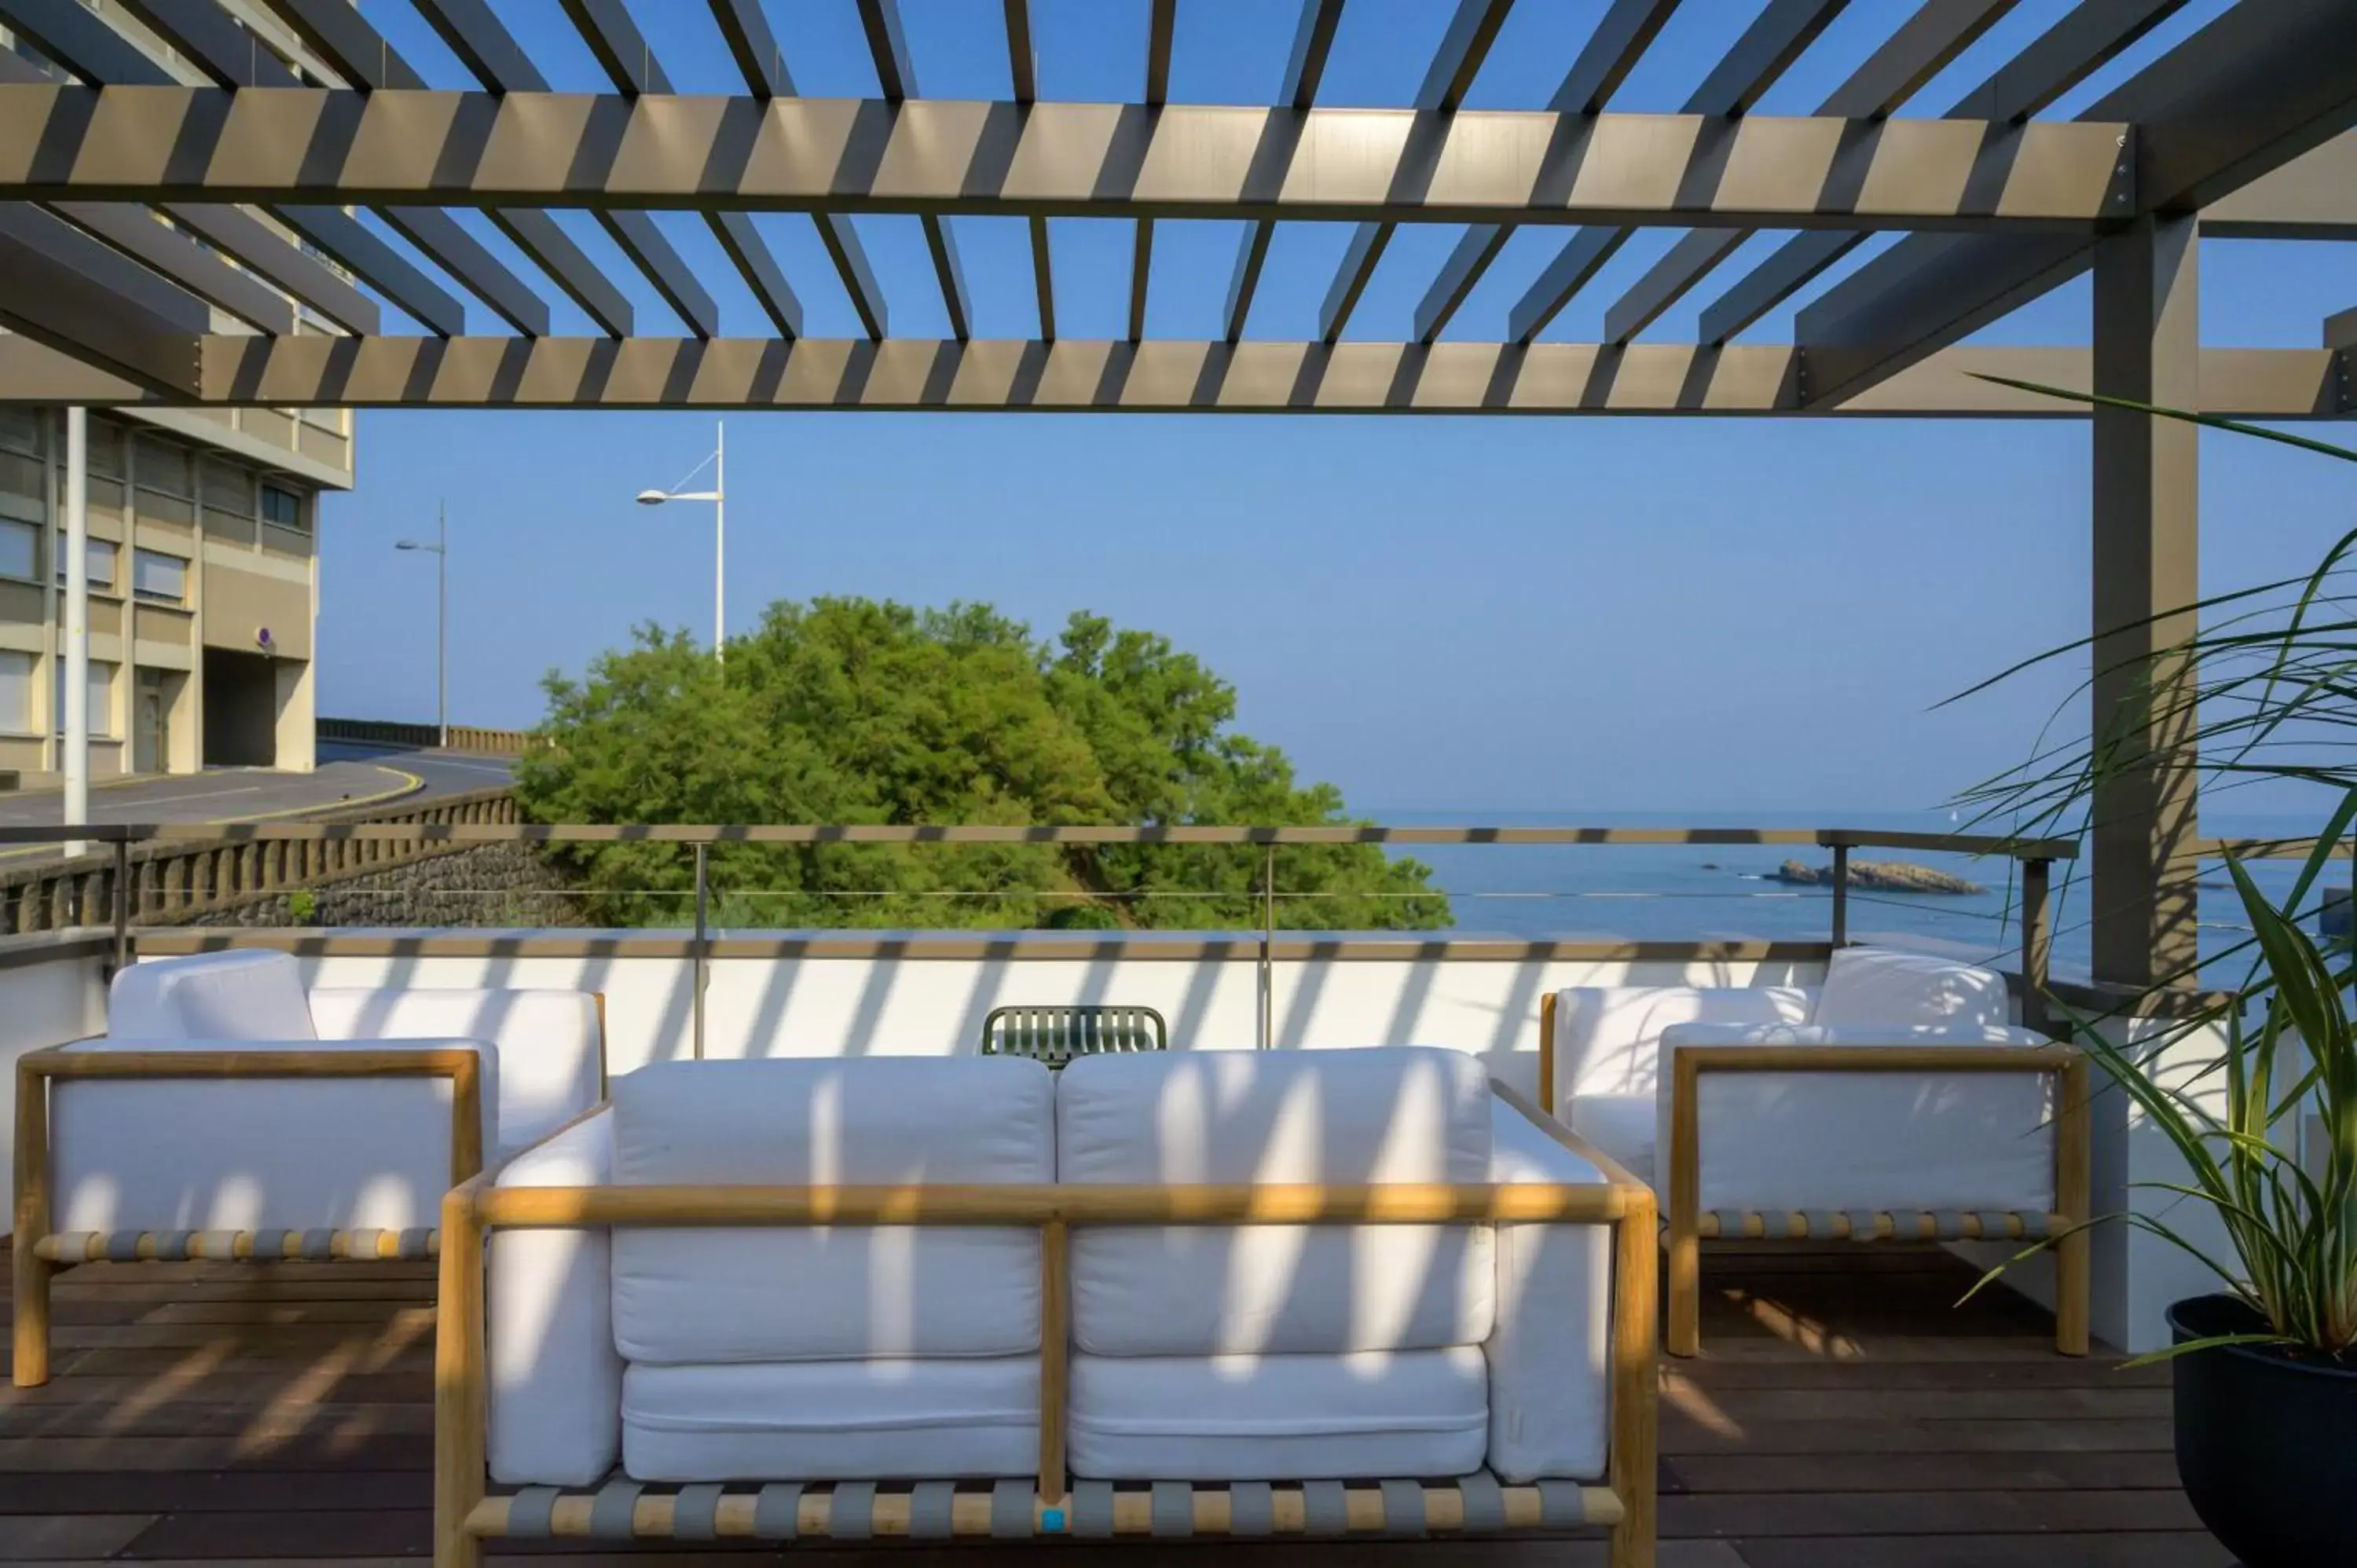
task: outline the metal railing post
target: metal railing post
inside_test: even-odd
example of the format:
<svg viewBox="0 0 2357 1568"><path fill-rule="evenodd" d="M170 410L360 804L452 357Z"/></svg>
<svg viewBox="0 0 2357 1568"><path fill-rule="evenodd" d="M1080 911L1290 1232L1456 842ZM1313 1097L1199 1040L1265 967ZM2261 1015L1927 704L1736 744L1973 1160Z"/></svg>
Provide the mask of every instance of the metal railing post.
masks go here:
<svg viewBox="0 0 2357 1568"><path fill-rule="evenodd" d="M1258 1048L1270 1049L1274 1043L1274 1005L1273 941L1275 915L1274 888L1275 845L1272 843L1265 846L1264 859L1263 918L1259 950L1259 989Z"/></svg>
<svg viewBox="0 0 2357 1568"><path fill-rule="evenodd" d="M701 843L694 845L694 900L693 1048L694 1059L704 1059L705 1053L705 993L708 977L707 877L708 845Z"/></svg>
<svg viewBox="0 0 2357 1568"><path fill-rule="evenodd" d="M113 936L113 967L118 972L128 964L130 912L129 897L129 847L126 840L119 838L113 843L113 862L112 915Z"/></svg>
<svg viewBox="0 0 2357 1568"><path fill-rule="evenodd" d="M2051 944L2051 929L2049 901L2051 862L2042 859L2032 859L2022 862L2020 919L2023 990L2021 1004L2023 1026L2046 1033L2050 1025L2047 995Z"/></svg>
<svg viewBox="0 0 2357 1568"><path fill-rule="evenodd" d="M1847 944L1847 910L1849 847L1845 842L1834 844L1832 867L1833 887L1831 919L1831 944L1837 949Z"/></svg>

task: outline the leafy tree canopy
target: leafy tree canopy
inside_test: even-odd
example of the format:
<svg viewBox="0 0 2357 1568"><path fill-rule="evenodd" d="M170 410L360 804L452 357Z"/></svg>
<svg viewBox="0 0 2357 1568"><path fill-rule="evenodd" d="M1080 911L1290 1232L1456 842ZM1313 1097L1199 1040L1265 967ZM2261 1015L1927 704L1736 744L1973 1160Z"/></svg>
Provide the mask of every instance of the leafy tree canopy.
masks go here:
<svg viewBox="0 0 2357 1568"><path fill-rule="evenodd" d="M845 597L772 605L754 633L730 641L721 664L681 633L641 628L629 648L599 656L583 682L548 677L547 746L519 765L516 794L538 822L1084 824L1302 824L1348 822L1335 787L1298 783L1284 753L1233 732L1234 689L1164 638L1075 612L1052 647L985 604L931 609ZM719 924L779 926L1237 928L1259 924L1266 852L1254 846L723 844L710 852ZM1368 845L1285 846L1276 851L1276 924L1288 929L1426 929L1448 924L1448 907L1424 866ZM568 845L561 852L592 894L591 917L604 923L683 924L693 861L677 844Z"/></svg>

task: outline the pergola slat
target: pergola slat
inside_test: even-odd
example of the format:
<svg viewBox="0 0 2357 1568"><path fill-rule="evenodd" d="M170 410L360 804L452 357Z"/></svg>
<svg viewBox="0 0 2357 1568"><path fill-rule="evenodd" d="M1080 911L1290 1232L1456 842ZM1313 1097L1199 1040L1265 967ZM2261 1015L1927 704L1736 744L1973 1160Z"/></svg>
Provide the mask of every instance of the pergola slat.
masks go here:
<svg viewBox="0 0 2357 1568"><path fill-rule="evenodd" d="M629 95L673 92L673 86L621 0L559 0L584 41L619 91Z"/></svg>
<svg viewBox="0 0 2357 1568"><path fill-rule="evenodd" d="M174 85L179 80L77 0L0 0L0 19L23 40L84 80L93 83L154 85Z"/></svg>
<svg viewBox="0 0 2357 1568"><path fill-rule="evenodd" d="M1821 114L1871 120L1890 116L1927 81L2000 20L2018 0L1922 0L1919 8L1829 95L1817 111ZM1678 302L1752 235L1742 231L1698 231L1684 237L1606 310L1605 340L1625 344Z"/></svg>
<svg viewBox="0 0 2357 1568"><path fill-rule="evenodd" d="M1554 113L1587 116L1600 113L1672 14L1680 0L1615 0L1612 7L1599 21L1548 105ZM1415 318L1416 339L1427 343L1436 339L1511 237L1512 230L1502 225L1475 224L1461 237L1420 302Z"/></svg>
<svg viewBox="0 0 2357 1568"><path fill-rule="evenodd" d="M752 215L739 212L719 212L705 215L716 239L779 332L786 338L801 337L802 327L802 304L756 228Z"/></svg>
<svg viewBox="0 0 2357 1568"><path fill-rule="evenodd" d="M917 93L916 73L896 0L859 0L858 9L885 102L898 105ZM921 227L954 337L963 339L971 336L971 312L960 258L953 237L941 215L928 211L920 215Z"/></svg>
<svg viewBox="0 0 2357 1568"><path fill-rule="evenodd" d="M378 305L249 211L229 205L176 204L160 209L176 222L347 331L363 336L382 330L382 313Z"/></svg>
<svg viewBox="0 0 2357 1568"><path fill-rule="evenodd" d="M2272 0L2265 7L2236 5L2089 110L2085 121L2125 119L2136 124L2131 152L2136 206L2147 210L2192 210L2280 167L2357 124L2357 8L2341 0ZM1796 329L1824 373L1812 396L1837 399L1857 392L2084 271L2092 264L2092 241L1984 235L1910 235L1803 310Z"/></svg>
<svg viewBox="0 0 2357 1568"><path fill-rule="evenodd" d="M1037 100L1037 58L1030 27L1028 0L1004 0L1004 16L1008 45L1012 101L1021 106Z"/></svg>
<svg viewBox="0 0 2357 1568"><path fill-rule="evenodd" d="M1277 101L1298 112L1312 108L1345 0L1305 0ZM1273 224L1263 219L1248 223L1231 283L1225 309L1226 341L1241 341L1273 235Z"/></svg>
<svg viewBox="0 0 2357 1568"><path fill-rule="evenodd" d="M269 335L287 335L294 331L294 309L286 298L261 282L255 274L227 263L210 249L156 218L151 209L128 204L101 203L65 203L55 209L58 214L182 287Z"/></svg>
<svg viewBox="0 0 2357 1568"><path fill-rule="evenodd" d="M364 280L402 310L441 337L457 337L465 333L465 314L461 304L351 216L336 206L288 206L274 208L274 215L323 253Z"/></svg>
<svg viewBox="0 0 2357 1568"><path fill-rule="evenodd" d="M1838 15L1847 0L1772 0L1688 99L1684 113L1716 117L1742 116ZM1509 312L1511 338L1527 345L1617 252L1631 231L1621 228L1571 235Z"/></svg>
<svg viewBox="0 0 2357 1568"><path fill-rule="evenodd" d="M709 0L714 18L750 91L759 97L791 96L797 91L759 0Z"/></svg>
<svg viewBox="0 0 2357 1568"><path fill-rule="evenodd" d="M528 209L493 209L488 214L490 220L610 337L626 338L634 332L635 312L630 302L547 210Z"/></svg>
<svg viewBox="0 0 2357 1568"><path fill-rule="evenodd" d="M2179 8L2186 0L2083 0L2025 49L1998 68L1948 112L1951 118L1976 118L1995 123L2026 120L2086 79ZM1760 319L1863 242L1863 236L1813 232L1792 237L1701 312L1698 338L1706 343L1724 343Z"/></svg>
<svg viewBox="0 0 2357 1568"><path fill-rule="evenodd" d="M390 206L378 209L380 217L518 331L533 337L547 336L552 328L547 305L448 213L439 208Z"/></svg>
<svg viewBox="0 0 2357 1568"><path fill-rule="evenodd" d="M1460 0L1413 103L1417 113L1455 115L1512 7L1512 0ZM1325 297L1320 317L1321 339L1329 343L1338 341L1392 239L1393 221L1362 222L1354 232Z"/></svg>
<svg viewBox="0 0 2357 1568"><path fill-rule="evenodd" d="M298 75L247 29L238 25L212 0L117 0L125 11L221 86L232 88L281 88L298 85Z"/></svg>
<svg viewBox="0 0 2357 1568"><path fill-rule="evenodd" d="M418 12L466 67L490 91L499 93L547 91L546 80L490 7L488 0L412 0Z"/></svg>
<svg viewBox="0 0 2357 1568"><path fill-rule="evenodd" d="M1786 344L1737 346L1448 343L1178 342L866 339L511 338L201 338L202 386L157 400L310 406L895 409L1247 413L1803 415L2085 418L2084 407L1977 381L1975 371L2067 386L2090 384L2092 357L2085 348L1962 348L1947 350L1841 406L1812 405L1803 394L1805 355ZM2201 391L2205 411L2249 418L2297 420L2345 417L2344 357L2318 349L2204 350ZM0 401L56 402L59 388L6 358L8 338L0 340Z"/></svg>

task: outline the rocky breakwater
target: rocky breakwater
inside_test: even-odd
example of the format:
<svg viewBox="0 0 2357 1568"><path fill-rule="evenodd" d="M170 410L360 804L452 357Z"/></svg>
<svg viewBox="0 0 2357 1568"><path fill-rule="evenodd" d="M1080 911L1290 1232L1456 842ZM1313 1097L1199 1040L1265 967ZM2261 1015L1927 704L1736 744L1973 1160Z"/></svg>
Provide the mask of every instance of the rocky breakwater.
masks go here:
<svg viewBox="0 0 2357 1568"><path fill-rule="evenodd" d="M1970 896L1984 894L1987 889L1964 878L1927 866L1905 863L1851 860L1846 866L1846 885L1853 889L1899 893ZM1793 886L1832 886L1836 876L1833 866L1812 867L1797 860L1786 860L1770 879Z"/></svg>

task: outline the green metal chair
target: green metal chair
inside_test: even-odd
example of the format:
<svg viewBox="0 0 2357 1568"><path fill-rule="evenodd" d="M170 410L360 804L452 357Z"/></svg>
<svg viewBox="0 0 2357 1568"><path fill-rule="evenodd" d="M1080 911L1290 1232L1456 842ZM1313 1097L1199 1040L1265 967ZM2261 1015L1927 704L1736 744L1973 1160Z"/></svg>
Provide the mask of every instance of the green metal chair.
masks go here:
<svg viewBox="0 0 2357 1568"><path fill-rule="evenodd" d="M1006 1006L995 1009L985 1017L981 1053L1028 1057L1059 1070L1076 1057L1093 1054L1168 1049L1167 1022L1156 1009L1141 1006L1081 1004L1056 1006Z"/></svg>

